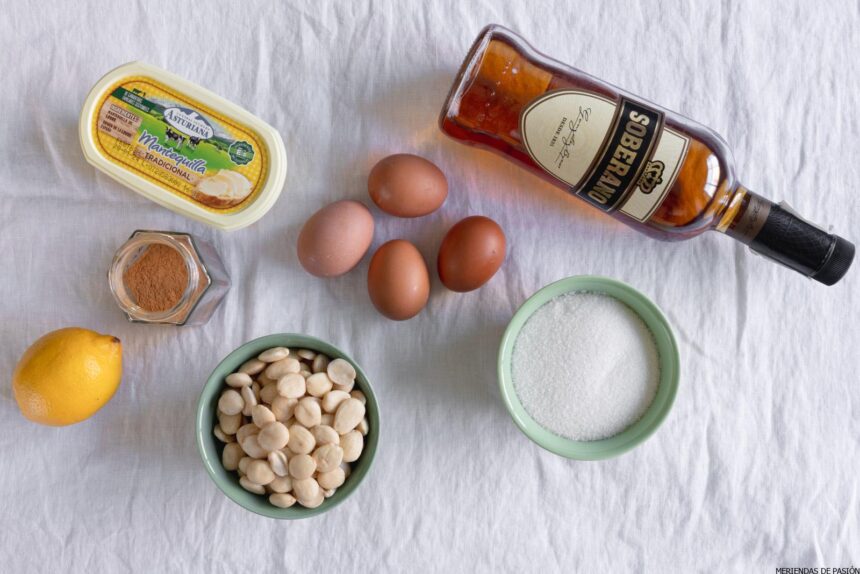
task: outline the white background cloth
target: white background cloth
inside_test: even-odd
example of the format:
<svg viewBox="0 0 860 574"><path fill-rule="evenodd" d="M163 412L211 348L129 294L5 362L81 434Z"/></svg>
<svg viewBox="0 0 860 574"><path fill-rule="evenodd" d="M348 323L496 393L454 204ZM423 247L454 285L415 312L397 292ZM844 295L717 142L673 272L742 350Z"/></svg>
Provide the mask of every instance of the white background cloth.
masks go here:
<svg viewBox="0 0 860 574"><path fill-rule="evenodd" d="M860 358L858 264L838 286L828 288L768 262L716 233L674 245L649 240L502 159L452 142L437 129L437 115L458 66L480 28L494 21L517 30L544 52L711 126L730 142L743 183L859 241L860 5L857 1L595 2L142 2L5 2L0 14L0 251L3 265L0 286L0 416L0 569L6 572L237 571L518 571L770 571L777 566L860 566ZM196 450L193 425L197 396L209 372L231 350L255 336L289 331L316 335L346 349L367 371L381 402L383 429L375 465L361 488L342 507L314 519L284 523L255 516L226 499L208 478ZM674 324L682 359L682 380L675 407L655 437L621 458L597 463L572 462L543 451L518 432L500 401L495 368L499 337L515 309L541 285L574 274L601 274L624 280L652 297ZM109 179L86 164L78 143L77 115L91 85L116 65L138 59L163 67L242 105L276 127L285 139L290 167L284 194L268 215L250 228L226 234L171 213ZM305 274L298 264L294 245L303 220L327 202L352 197L368 203L365 178L374 162L395 151L423 154L447 172L451 194L441 211L419 220L397 220L376 210L374 247L394 237L413 240L431 264L446 228L467 214L486 214L500 223L510 240L506 264L487 286L470 294L448 293L434 276L430 303L417 319L395 324L376 314L365 291L367 261L345 277L324 281ZM105 275L115 249L137 228L182 230L214 241L231 273L234 287L210 322L199 329L129 325L112 300ZM20 353L44 332L67 326L84 326L121 337L124 345L124 379L116 396L95 418L59 430L35 425L21 418L12 395L10 377Z"/></svg>

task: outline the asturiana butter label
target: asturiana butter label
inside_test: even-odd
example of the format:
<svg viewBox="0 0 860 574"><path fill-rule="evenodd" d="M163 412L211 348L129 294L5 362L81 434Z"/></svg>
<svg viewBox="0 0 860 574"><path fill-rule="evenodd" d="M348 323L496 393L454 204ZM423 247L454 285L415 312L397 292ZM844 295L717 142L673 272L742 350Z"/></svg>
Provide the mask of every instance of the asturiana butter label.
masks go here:
<svg viewBox="0 0 860 574"><path fill-rule="evenodd" d="M107 160L142 177L169 192L189 200L210 211L218 213L231 213L241 210L254 201L265 184L269 160L266 147L250 128L230 119L148 76L127 77L106 91L91 126L94 143Z"/></svg>

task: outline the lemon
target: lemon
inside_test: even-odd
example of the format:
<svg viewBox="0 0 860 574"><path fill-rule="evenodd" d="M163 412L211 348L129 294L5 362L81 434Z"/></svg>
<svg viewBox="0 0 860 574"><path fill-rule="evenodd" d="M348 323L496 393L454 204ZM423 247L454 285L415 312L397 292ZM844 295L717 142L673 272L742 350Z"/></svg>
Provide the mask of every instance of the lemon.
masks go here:
<svg viewBox="0 0 860 574"><path fill-rule="evenodd" d="M65 328L48 333L31 345L20 359L13 376L13 388L16 400L23 415L29 420L46 425L61 426L73 424L87 419L107 403L114 394L120 383L122 368L122 349L120 339L81 328Z"/></svg>

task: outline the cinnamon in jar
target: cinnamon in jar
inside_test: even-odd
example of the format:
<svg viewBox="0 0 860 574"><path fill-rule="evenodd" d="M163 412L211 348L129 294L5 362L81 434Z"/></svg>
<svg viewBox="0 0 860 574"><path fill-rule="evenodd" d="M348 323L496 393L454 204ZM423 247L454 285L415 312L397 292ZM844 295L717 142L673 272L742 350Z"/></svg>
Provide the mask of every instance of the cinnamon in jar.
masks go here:
<svg viewBox="0 0 860 574"><path fill-rule="evenodd" d="M139 230L116 252L109 274L110 286L115 299L130 321L137 322L182 325L196 325L205 323L212 315L229 288L230 281L220 257L209 243L183 233Z"/></svg>

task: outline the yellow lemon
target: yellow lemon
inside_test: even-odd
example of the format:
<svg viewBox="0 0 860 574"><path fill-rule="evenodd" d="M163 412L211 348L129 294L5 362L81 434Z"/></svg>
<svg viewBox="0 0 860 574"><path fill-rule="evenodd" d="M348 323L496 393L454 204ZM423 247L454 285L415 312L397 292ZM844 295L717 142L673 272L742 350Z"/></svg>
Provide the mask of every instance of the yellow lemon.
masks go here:
<svg viewBox="0 0 860 574"><path fill-rule="evenodd" d="M61 426L77 423L91 416L108 402L119 386L122 370L122 348L120 340L115 337L80 328L66 328L48 333L33 343L20 359L13 376L13 389L18 406L25 417L32 421L46 425Z"/></svg>

